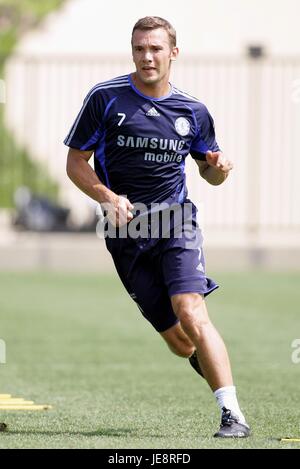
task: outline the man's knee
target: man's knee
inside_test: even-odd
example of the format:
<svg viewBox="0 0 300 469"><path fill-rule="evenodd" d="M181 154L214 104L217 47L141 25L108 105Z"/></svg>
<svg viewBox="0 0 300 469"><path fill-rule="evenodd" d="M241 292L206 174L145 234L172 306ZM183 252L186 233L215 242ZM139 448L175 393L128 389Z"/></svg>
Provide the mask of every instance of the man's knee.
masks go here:
<svg viewBox="0 0 300 469"><path fill-rule="evenodd" d="M180 323L177 323L175 326L166 331L161 334L165 341L166 341L169 348L173 353L181 357L187 358L191 356L195 351L195 347L193 343L189 338L184 332L181 327Z"/></svg>
<svg viewBox="0 0 300 469"><path fill-rule="evenodd" d="M193 340L196 336L200 338L207 325L210 323L206 308L205 303L201 295L191 294L187 295L181 295L177 298L175 298L174 305L174 309L182 327L183 331Z"/></svg>
<svg viewBox="0 0 300 469"><path fill-rule="evenodd" d="M204 315L203 315L197 311L193 310L187 308L182 310L179 317L180 317L180 321L183 329L186 333L190 330L199 329L199 333L209 322L209 319Z"/></svg>
<svg viewBox="0 0 300 469"><path fill-rule="evenodd" d="M194 353L195 349L195 348L192 344L192 346L185 344L184 345L181 343L176 344L172 344L168 343L169 349L176 355L184 358L188 358Z"/></svg>

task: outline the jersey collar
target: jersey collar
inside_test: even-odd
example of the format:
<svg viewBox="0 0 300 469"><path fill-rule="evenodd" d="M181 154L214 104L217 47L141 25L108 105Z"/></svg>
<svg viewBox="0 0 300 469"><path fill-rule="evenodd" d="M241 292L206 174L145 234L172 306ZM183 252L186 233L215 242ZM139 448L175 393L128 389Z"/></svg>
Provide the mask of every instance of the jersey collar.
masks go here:
<svg viewBox="0 0 300 469"><path fill-rule="evenodd" d="M151 101L162 101L168 98L172 95L173 91L173 87L171 83L169 83L170 85L170 91L168 94L158 98L156 98L149 96L145 95L138 90L134 84L131 77L131 74L128 75L128 80L131 87L135 93L136 93L140 96Z"/></svg>

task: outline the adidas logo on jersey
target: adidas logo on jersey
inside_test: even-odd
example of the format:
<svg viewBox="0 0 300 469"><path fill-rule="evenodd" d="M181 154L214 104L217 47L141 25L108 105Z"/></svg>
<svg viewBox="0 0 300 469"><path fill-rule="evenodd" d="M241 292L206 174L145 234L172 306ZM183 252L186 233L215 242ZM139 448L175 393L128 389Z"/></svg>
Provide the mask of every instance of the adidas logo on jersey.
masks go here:
<svg viewBox="0 0 300 469"><path fill-rule="evenodd" d="M146 116L160 116L160 115L157 110L153 107L146 113Z"/></svg>

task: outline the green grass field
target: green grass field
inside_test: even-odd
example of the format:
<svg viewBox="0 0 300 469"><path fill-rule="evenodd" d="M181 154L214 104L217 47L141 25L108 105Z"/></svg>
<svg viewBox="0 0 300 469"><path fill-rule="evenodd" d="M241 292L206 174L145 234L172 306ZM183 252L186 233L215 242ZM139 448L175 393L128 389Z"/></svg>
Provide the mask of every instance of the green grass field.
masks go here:
<svg viewBox="0 0 300 469"><path fill-rule="evenodd" d="M219 425L219 412L207 385L191 368L186 360L171 354L159 336L141 316L137 308L114 276L55 274L0 274L0 338L6 341L8 363L0 365L0 393L7 393L43 404L51 404L54 409L46 411L0 411L0 420L9 424L9 432L0 433L0 448L282 448L300 448L300 443L284 443L276 440L281 437L300 437L300 407L299 402L300 364L293 364L291 359L293 339L300 338L299 308L300 304L300 274L270 274L269 273L217 274L213 277L223 286L207 300L211 317L221 332L227 344L231 358L241 407L245 412L254 434L248 440L220 441L211 437Z"/></svg>

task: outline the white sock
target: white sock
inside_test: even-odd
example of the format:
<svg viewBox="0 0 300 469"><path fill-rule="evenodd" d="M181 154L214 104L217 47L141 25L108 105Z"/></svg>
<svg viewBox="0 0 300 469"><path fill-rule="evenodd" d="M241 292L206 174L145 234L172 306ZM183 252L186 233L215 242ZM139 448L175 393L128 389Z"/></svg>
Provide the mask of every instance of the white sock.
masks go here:
<svg viewBox="0 0 300 469"><path fill-rule="evenodd" d="M246 424L245 418L243 414L240 409L237 398L236 394L236 390L235 386L228 386L217 389L214 394L222 413L222 408L225 407L233 412L237 416L240 423Z"/></svg>

